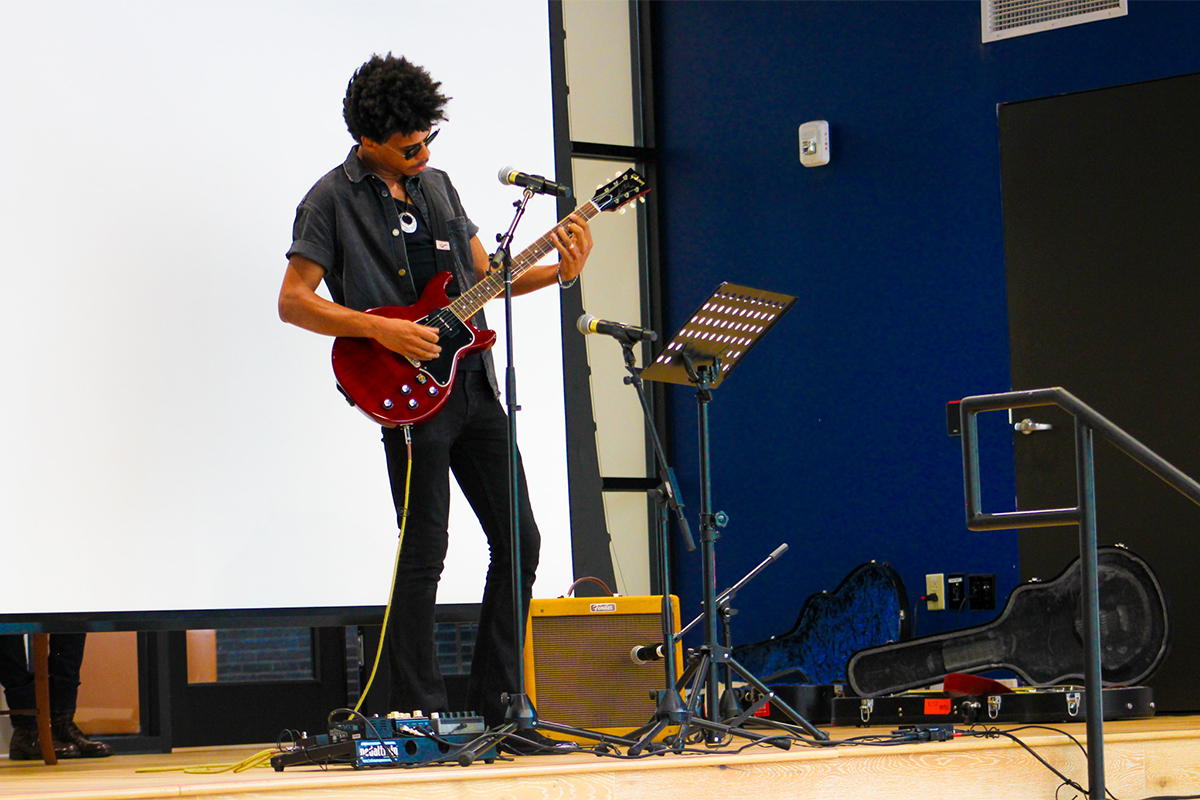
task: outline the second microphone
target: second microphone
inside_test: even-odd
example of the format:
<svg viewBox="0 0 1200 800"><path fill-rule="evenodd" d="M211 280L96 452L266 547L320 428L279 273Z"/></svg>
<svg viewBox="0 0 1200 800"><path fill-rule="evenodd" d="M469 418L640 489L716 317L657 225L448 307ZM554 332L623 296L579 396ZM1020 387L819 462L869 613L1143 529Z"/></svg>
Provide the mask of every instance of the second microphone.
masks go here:
<svg viewBox="0 0 1200 800"><path fill-rule="evenodd" d="M599 319L589 314L584 314L577 321L577 327L580 332L586 334L598 333L610 336L625 341L656 341L657 333L651 330L621 323L608 321Z"/></svg>

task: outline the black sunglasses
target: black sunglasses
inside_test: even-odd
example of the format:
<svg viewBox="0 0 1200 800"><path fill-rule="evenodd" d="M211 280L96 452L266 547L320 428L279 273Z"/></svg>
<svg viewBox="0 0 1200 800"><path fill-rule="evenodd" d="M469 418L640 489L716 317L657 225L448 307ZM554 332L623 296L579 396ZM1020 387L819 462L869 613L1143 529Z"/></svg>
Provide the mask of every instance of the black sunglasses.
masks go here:
<svg viewBox="0 0 1200 800"><path fill-rule="evenodd" d="M406 160L410 161L416 159L419 155L423 147L428 147L436 138L440 132L440 129L435 129L422 141L407 147L402 150L397 150L394 148L390 148L399 153Z"/></svg>

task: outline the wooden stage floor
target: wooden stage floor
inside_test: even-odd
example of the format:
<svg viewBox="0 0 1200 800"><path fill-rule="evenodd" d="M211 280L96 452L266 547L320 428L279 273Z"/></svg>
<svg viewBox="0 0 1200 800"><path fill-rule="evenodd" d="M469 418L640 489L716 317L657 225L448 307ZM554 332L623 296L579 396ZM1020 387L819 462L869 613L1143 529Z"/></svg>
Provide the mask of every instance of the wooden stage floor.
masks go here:
<svg viewBox="0 0 1200 800"><path fill-rule="evenodd" d="M192 798L210 800L322 800L345 797L420 800L439 798L587 798L619 800L666 798L741 800L883 798L895 799L1054 800L1060 780L1010 739L959 738L952 741L881 747L794 747L788 752L760 745L737 755L670 755L631 760L603 759L587 753L518 758L493 764L357 771L347 767L290 767L279 773L266 766L235 774L137 773L138 768L238 762L262 748L253 747L188 749L160 755L115 756L108 759L65 761L54 767L0 758L0 797L24 800L133 800L141 798ZM1105 740L1107 787L1118 800L1139 800L1150 796L1200 794L1200 716L1106 723ZM1029 730L1016 734L1040 755L1076 781L1087 783L1084 754L1066 738L1046 731ZM824 729L835 739L889 731L883 727ZM1083 724L1056 725L1083 740ZM1067 789L1060 798L1078 795Z"/></svg>

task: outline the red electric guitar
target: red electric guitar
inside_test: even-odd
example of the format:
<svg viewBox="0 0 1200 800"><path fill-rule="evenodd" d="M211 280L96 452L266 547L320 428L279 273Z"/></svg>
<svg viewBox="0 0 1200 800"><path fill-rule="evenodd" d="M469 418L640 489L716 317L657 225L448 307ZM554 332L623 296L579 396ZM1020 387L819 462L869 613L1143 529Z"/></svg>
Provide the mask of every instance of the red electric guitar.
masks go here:
<svg viewBox="0 0 1200 800"><path fill-rule="evenodd" d="M350 403L384 427L421 424L436 415L448 398L456 375L458 362L463 356L490 348L497 339L494 331L477 329L469 320L489 301L504 291L504 281L497 270L450 302L445 289L453 277L449 272L436 275L427 285L419 301L412 306L372 308L365 313L414 321L438 329L441 353L434 361L417 362L385 348L372 338L338 337L333 344L332 365L340 389ZM603 211L615 210L648 192L643 178L630 169L599 189L593 198L574 212L588 221ZM512 270L514 281L553 249L552 230L512 259ZM554 228L567 224L566 218Z"/></svg>

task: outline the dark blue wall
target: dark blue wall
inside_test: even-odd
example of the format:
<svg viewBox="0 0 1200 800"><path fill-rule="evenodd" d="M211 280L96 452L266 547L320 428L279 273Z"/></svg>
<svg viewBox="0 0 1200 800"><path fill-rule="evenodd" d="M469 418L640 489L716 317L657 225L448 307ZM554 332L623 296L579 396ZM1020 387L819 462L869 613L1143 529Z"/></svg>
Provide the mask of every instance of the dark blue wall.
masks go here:
<svg viewBox="0 0 1200 800"><path fill-rule="evenodd" d="M873 558L898 568L914 601L928 572L994 572L1001 602L1018 580L1016 534L968 532L964 525L960 442L945 435L945 401L1010 388L996 104L1200 71L1200 2L1131 2L1128 16L987 44L980 43L980 4L964 2L666 2L653 4L660 185L669 331L676 330L721 280L797 295L800 301L716 393L711 409L714 506L732 517L717 545L718 583L727 587L784 541L792 550L739 595L734 637L743 644L787 630L807 595L834 587L854 566ZM693 516L698 508L697 426L694 394L673 386L670 400L674 462ZM984 504L989 512L1014 508L1011 451L1001 415L988 415L984 446ZM798 164L798 125L826 118L832 127L832 164L811 170ZM699 611L699 555L677 549L676 567L686 620ZM920 612L919 633L951 629L955 614ZM959 626L987 621L993 612L966 612ZM1131 132L1113 131L1114 157Z"/></svg>

